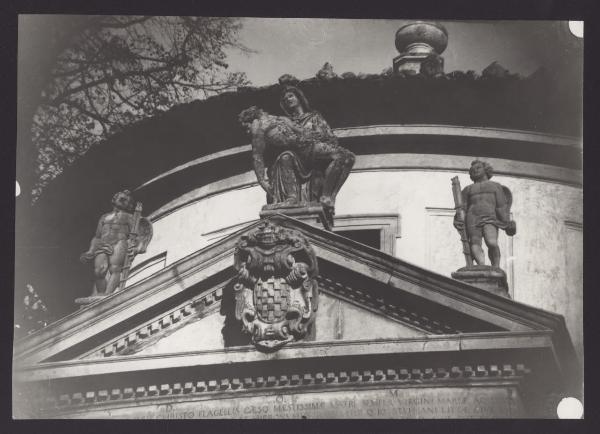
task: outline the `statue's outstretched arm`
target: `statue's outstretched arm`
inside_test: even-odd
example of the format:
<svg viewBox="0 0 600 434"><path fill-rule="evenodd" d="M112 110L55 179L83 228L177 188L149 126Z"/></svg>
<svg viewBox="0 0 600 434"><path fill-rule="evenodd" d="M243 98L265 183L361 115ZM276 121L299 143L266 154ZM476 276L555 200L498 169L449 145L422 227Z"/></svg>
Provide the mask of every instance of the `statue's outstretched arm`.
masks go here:
<svg viewBox="0 0 600 434"><path fill-rule="evenodd" d="M265 168L264 155L266 144L264 137L264 131L262 127L253 125L252 134L253 132L252 147L253 166L258 182L267 193L272 194L272 188L265 175Z"/></svg>

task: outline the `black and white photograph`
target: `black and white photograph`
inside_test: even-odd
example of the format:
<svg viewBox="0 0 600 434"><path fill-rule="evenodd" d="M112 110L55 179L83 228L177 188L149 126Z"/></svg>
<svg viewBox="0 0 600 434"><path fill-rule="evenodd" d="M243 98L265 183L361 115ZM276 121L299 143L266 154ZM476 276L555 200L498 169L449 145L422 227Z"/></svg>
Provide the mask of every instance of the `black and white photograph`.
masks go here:
<svg viewBox="0 0 600 434"><path fill-rule="evenodd" d="M43 14L18 15L14 287L14 340L12 350L12 417L16 419L578 419L584 418L583 209L583 20L462 20Z"/></svg>

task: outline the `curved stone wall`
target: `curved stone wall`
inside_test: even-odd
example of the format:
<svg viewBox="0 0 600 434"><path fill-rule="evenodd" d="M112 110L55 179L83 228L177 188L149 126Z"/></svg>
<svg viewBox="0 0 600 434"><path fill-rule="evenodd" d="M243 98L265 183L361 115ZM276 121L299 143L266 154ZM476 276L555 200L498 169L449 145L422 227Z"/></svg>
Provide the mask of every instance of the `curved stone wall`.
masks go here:
<svg viewBox="0 0 600 434"><path fill-rule="evenodd" d="M257 218L264 196L255 184L247 136L237 122L237 113L248 105L257 104L273 113L278 113L279 85L266 88L244 90L177 107L167 113L137 124L92 150L55 180L28 215L17 214L16 219L26 230L17 231L17 260L22 266L15 272L16 286L26 281L46 290L50 308L60 316L74 309L73 299L89 294L90 271L76 260L88 246L99 217L110 209L110 199L115 191L129 188L144 205L144 213L163 226L162 219L173 213L173 224L181 226L181 238L168 241L178 243L178 256L189 254L207 242L206 230L215 238L224 228ZM340 143L358 155L353 177L362 172L464 172L474 157L491 161L499 175L581 188L582 149L577 95L562 89L560 98L548 90L549 84L538 78L522 80L420 80L374 77L362 80L308 81L301 86L315 107L324 115L339 137ZM138 257L138 273L131 276L134 281L173 261L174 253L163 250ZM205 217L185 209L201 206L206 199L205 208L218 216L220 227L207 226ZM218 197L234 189L246 189L226 201L228 206L219 208ZM159 249L170 230L156 233L150 249ZM427 205L432 213L445 213L436 205ZM48 249L34 249L31 245L52 246ZM360 214L374 213L366 205ZM448 177L441 188L449 192ZM397 245L399 255L403 245Z"/></svg>

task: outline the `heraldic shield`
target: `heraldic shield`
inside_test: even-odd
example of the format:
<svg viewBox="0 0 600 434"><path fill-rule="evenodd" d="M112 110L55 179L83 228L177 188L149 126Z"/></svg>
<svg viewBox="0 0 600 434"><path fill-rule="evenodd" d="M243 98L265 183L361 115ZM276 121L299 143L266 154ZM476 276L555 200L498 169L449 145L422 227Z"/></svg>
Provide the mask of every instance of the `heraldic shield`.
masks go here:
<svg viewBox="0 0 600 434"><path fill-rule="evenodd" d="M316 255L306 240L299 232L278 226L267 220L251 233L242 237L236 248L235 257L235 268L239 271L234 286L236 305L236 318L242 321L242 330L252 336L252 341L258 348L266 350L275 350L289 342L304 338L314 320L318 304L318 285L315 279L318 273Z"/></svg>

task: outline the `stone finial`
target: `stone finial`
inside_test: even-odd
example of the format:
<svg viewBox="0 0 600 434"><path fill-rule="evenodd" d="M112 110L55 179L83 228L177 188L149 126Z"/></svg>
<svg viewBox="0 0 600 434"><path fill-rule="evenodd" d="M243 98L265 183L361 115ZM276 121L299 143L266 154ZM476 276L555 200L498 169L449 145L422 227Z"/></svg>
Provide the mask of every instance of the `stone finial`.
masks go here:
<svg viewBox="0 0 600 434"><path fill-rule="evenodd" d="M507 69L501 66L496 60L489 65L482 71L482 78L487 79L491 78L492 79L500 78L501 79L513 76Z"/></svg>
<svg viewBox="0 0 600 434"><path fill-rule="evenodd" d="M444 26L439 23L435 22L416 21L400 27L396 33L395 42L396 47L400 55L394 59L393 64L394 73L405 71L411 71L415 73L421 73L421 65L424 61L432 56L441 59L439 56L446 48L448 43L448 33ZM438 67L436 75L443 73L443 58L441 64L442 72ZM440 62L438 59L438 66Z"/></svg>
<svg viewBox="0 0 600 434"><path fill-rule="evenodd" d="M417 21L400 27L396 33L395 42L396 47L400 54L407 53L416 54L418 53L429 54L433 52L440 55L446 49L448 42L448 33L444 26L436 22Z"/></svg>
<svg viewBox="0 0 600 434"><path fill-rule="evenodd" d="M285 74L278 78L278 80L279 84L283 86L288 85L295 86L301 81L298 79L294 76L290 74Z"/></svg>
<svg viewBox="0 0 600 434"><path fill-rule="evenodd" d="M328 62L326 62L321 69L317 72L316 76L318 79L325 80L330 80L336 78L337 78L337 74L335 74L333 70L333 66Z"/></svg>

